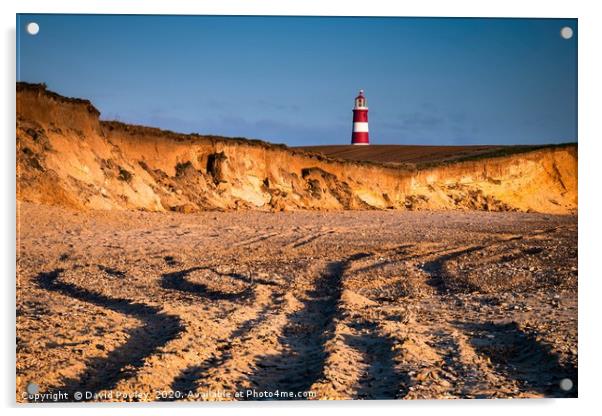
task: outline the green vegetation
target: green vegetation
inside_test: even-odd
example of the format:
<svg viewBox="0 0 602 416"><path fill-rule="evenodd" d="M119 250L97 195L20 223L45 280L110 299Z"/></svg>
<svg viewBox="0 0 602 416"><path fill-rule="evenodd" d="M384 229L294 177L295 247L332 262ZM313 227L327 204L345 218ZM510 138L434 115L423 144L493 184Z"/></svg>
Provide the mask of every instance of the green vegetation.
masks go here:
<svg viewBox="0 0 602 416"><path fill-rule="evenodd" d="M492 158L503 157L540 150L549 149L558 149L570 147L576 147L579 145L575 142L570 143L553 144L537 145L522 145L506 146L494 149L490 151L461 157L451 160L421 163L416 165L418 170L448 165L452 164L471 161L475 161Z"/></svg>

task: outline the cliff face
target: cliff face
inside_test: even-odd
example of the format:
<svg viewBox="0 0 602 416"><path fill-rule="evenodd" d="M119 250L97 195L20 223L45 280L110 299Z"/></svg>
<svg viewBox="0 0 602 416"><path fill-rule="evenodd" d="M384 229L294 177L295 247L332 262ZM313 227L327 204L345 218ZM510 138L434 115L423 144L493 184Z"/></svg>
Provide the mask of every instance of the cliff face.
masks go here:
<svg viewBox="0 0 602 416"><path fill-rule="evenodd" d="M99 113L89 101L67 98L48 92L43 86L19 83L17 87L17 196L19 200L84 209L137 209L155 211L180 211L248 209L269 210L306 209L332 210L351 209L433 209L516 210L566 214L577 210L577 149L575 145L548 148L501 157L485 158L426 168L395 167L335 160L257 141L178 134L151 128L99 121Z"/></svg>

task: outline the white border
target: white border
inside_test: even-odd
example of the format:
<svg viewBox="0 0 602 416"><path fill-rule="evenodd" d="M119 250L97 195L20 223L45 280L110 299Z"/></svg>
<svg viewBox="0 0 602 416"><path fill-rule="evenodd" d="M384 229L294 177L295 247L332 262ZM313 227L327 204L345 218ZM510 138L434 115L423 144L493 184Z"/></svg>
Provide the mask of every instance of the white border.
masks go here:
<svg viewBox="0 0 602 416"><path fill-rule="evenodd" d="M3 226L2 257L4 289L3 293L2 380L1 389L4 407L11 407L9 414L14 413L14 339L15 181L14 177L15 53L15 13L62 13L196 14L279 15L414 16L521 17L566 17L579 18L579 206L579 275L580 279L579 330L579 400L460 401L394 402L266 403L255 403L220 406L207 404L185 405L178 407L161 405L121 407L110 405L85 408L86 414L106 415L108 410L115 413L133 415L176 411L180 414L193 414L245 412L252 415L281 414L331 413L340 411L353 414L364 414L372 410L388 413L435 413L449 415L484 414L491 415L521 412L567 415L587 411L598 407L600 372L599 351L602 344L599 328L601 285L599 250L601 236L600 221L602 202L598 203L602 183L599 168L602 155L600 119L601 78L602 70L599 42L602 37L602 20L595 1L540 1L508 0L502 1L440 0L405 2L395 2L383 0L309 0L301 1L235 0L207 1L173 0L169 1L103 0L74 1L64 0L22 0L17 3L0 2L3 31L1 124L3 128L2 149L3 198L1 205ZM82 409L72 405L66 409L55 406L41 408L21 407L19 413L27 414L39 410L45 414L82 414Z"/></svg>
<svg viewBox="0 0 602 416"><path fill-rule="evenodd" d="M48 2L41 0L21 0L17 8L20 13L112 13L135 14L222 14L245 15L315 15L338 16L440 16L491 17L555 17L562 18L583 16L583 12L589 10L586 5L575 5L565 1L551 0L541 4L522 0L490 1L485 3L475 0L457 0L452 2L444 0L425 0L418 2L405 2L398 4L385 0L314 0L292 1L256 0L252 1L240 0L203 1L192 4L186 0L174 0L168 1L148 0L143 2L134 0L89 0L84 2L64 0Z"/></svg>

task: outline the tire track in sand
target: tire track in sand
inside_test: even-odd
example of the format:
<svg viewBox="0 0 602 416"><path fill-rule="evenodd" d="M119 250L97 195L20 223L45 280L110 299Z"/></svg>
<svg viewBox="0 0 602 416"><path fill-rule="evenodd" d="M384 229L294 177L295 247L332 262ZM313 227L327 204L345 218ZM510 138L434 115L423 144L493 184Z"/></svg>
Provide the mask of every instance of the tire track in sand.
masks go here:
<svg viewBox="0 0 602 416"><path fill-rule="evenodd" d="M198 266L162 275L161 283L164 288L189 293L208 300L215 305L221 302L233 302L238 305L234 308L220 308L224 313L209 316L217 322L216 330L205 339L201 361L194 362L181 370L173 379L171 383L172 396L163 398L164 401L187 400L216 400L221 398L212 397L206 392L231 390L234 384L227 384L227 379L232 379L233 371L220 375L220 371L225 367L240 371L245 361L238 356L233 360L234 353L244 355L253 352L241 347L240 339L246 337L251 331L256 332L256 327L263 327L283 302L282 295L273 293L281 286L274 281L248 276L234 272L223 273L210 266ZM229 278L244 282L248 285L244 290L234 293L211 289L202 283L187 281L188 274L199 270L206 270L217 276ZM253 351L261 351L261 346ZM274 329L269 325L270 330Z"/></svg>
<svg viewBox="0 0 602 416"><path fill-rule="evenodd" d="M327 357L325 361L323 377L312 386L312 390L316 392L321 399L368 399L377 400L396 399L406 395L409 378L401 369L396 359L396 347L400 342L395 332L390 329L391 322L400 323L404 320L405 310L404 305L380 301L375 301L358 293L358 289L368 289L373 283L379 285L378 281L362 278L368 276L363 274L389 265L394 261L385 257L397 257L406 255L407 249L414 245L405 244L376 252L366 258L358 261L346 270L340 282L342 293L337 305L337 315L334 327L334 335L326 344Z"/></svg>
<svg viewBox="0 0 602 416"><path fill-rule="evenodd" d="M228 399L221 397L212 397L207 393L222 391L234 393L237 379L249 373L251 364L258 355L266 351L268 339L271 334L283 325L284 315L281 311L288 307L286 298L280 294L275 296L251 317L245 313L246 320L231 330L228 335L216 341L213 353L199 364L193 364L184 369L172 382L171 387L173 391L179 392L179 396L186 400L206 400L211 401ZM242 312L237 310L236 315ZM193 396L187 397L191 392Z"/></svg>
<svg viewBox="0 0 602 416"><path fill-rule="evenodd" d="M298 238L291 242L285 245L286 248L290 248L297 249L312 243L316 240L336 232L336 230L325 230L327 231L322 231Z"/></svg>
<svg viewBox="0 0 602 416"><path fill-rule="evenodd" d="M479 250L482 245L439 250L429 250L423 253L403 253L401 257L391 262L400 264L395 274L403 273L411 287L407 294L403 296L403 323L393 325L384 323L382 306L368 300L362 312L368 312L373 305L379 318L363 320L358 316L354 316L355 322L343 322L347 327L343 331L356 333L359 328L368 341L359 346L365 351L367 346L380 353L381 357L372 353L372 358L363 358L365 367L372 368L374 361L387 361L395 365L397 371L389 374L395 377L395 385L383 383L365 370L358 383L357 398L394 398L415 399L471 397L496 397L495 386L502 385L506 380L497 376L488 362L477 354L465 334L449 322L451 306L443 299L446 291L439 273L443 266L433 260L419 263L432 258L450 260L463 254ZM376 327L370 334L365 330L366 323ZM388 339L391 350L382 348ZM371 270L368 266L357 270ZM378 334L378 343L373 339ZM369 318L371 313L363 313ZM393 304L389 308L397 309Z"/></svg>
<svg viewBox="0 0 602 416"><path fill-rule="evenodd" d="M100 358L93 358L86 363L86 368L78 378L68 380L57 389L68 393L68 401L74 401L73 394L77 391L84 391L95 393L105 390L114 389L120 381L133 376L144 364L145 358L155 353L163 346L177 337L184 329L179 317L162 312L159 308L121 298L114 298L82 288L70 283L60 281L59 277L66 270L58 268L49 272L38 273L36 280L38 285L45 290L58 293L120 313L134 317L142 322L141 326L128 330L129 337L127 342L110 351L106 357Z"/></svg>
<svg viewBox="0 0 602 416"><path fill-rule="evenodd" d="M282 233L274 232L268 232L270 233L265 233L236 242L231 245L231 247L236 248L244 247L247 246L262 242L273 237L280 235Z"/></svg>
<svg viewBox="0 0 602 416"><path fill-rule="evenodd" d="M210 267L201 266L197 266L175 272L163 274L161 282L162 287L166 289L172 289L197 295L208 299L212 301L218 301L222 300L231 301L237 301L245 299L250 299L254 296L253 285L246 286L248 287L240 292L225 292L218 290L214 290L202 283L193 282L186 280L187 276L196 271L205 270L209 271L221 277L229 277L235 279L244 281L247 283L253 283L253 280L237 273L221 273ZM273 284L271 281L263 284Z"/></svg>
<svg viewBox="0 0 602 416"><path fill-rule="evenodd" d="M263 354L254 361L254 370L240 381L237 390L251 389L257 392L272 392L277 391L296 392L306 392L311 390L312 385L323 377L324 365L327 354L325 347L333 334L335 318L341 294L341 280L345 271L352 262L371 255L366 253L357 253L343 260L329 263L324 271L313 283L311 288L305 290L298 309L286 316L287 321L278 336L281 349L271 354ZM281 398L259 397L245 397L256 400ZM281 399L298 399L303 397L284 397Z"/></svg>
<svg viewBox="0 0 602 416"><path fill-rule="evenodd" d="M167 296L177 295L172 305L177 305L177 313L186 328L178 340L170 344L170 348L157 360L149 361L137 375L136 380L118 385L118 389L129 391L145 391L157 400L164 401L203 399L198 395L192 394L187 398L189 392L194 393L199 380L203 378L203 367L209 368L212 360L217 360L236 334L237 328L245 326L243 322L252 320L269 301L271 290L279 286L278 282L236 272L223 272L218 270L216 266L195 266L163 274L159 280L159 285L163 287ZM238 288L242 282L242 288L232 291L235 282ZM172 267L181 264L178 262L170 262ZM192 276L198 271L204 271L200 275Z"/></svg>
<svg viewBox="0 0 602 416"><path fill-rule="evenodd" d="M557 356L549 352L549 348L521 330L516 322L501 323L470 321L458 311L453 293L448 290L445 281L445 264L450 261L492 247L502 248L511 241L536 239L559 230L553 229L538 230L532 234L513 236L485 244L451 249L447 253L438 255L418 267L426 276L424 283L434 294L419 303L415 321L408 329L411 345L422 344L434 357L429 364L418 364L422 369L413 372L413 387L412 398L429 398L421 395L421 389L430 395L436 390L439 397L485 398L490 397L530 397L548 393L553 386L554 394L558 395L558 383L564 376L576 381L576 368L562 368Z"/></svg>

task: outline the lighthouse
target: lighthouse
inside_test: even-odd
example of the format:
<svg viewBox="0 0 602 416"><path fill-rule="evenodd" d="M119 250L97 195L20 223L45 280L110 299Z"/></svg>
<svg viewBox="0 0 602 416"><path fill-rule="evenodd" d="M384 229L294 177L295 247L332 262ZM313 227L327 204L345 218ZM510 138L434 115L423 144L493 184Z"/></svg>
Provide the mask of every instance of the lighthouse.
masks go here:
<svg viewBox="0 0 602 416"><path fill-rule="evenodd" d="M352 145L369 145L368 115L368 110L366 98L364 96L364 91L360 90L358 95L355 99L355 104L353 110L353 118Z"/></svg>

